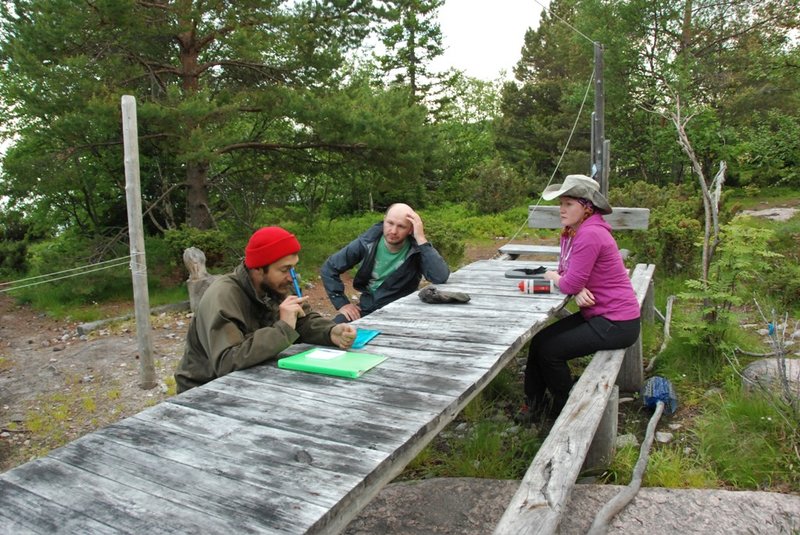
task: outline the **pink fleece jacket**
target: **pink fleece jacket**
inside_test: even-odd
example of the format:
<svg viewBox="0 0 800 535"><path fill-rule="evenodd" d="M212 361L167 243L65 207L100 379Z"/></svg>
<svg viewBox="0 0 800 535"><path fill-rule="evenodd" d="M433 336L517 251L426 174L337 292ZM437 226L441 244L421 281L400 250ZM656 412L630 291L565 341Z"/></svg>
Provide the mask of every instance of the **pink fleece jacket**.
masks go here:
<svg viewBox="0 0 800 535"><path fill-rule="evenodd" d="M561 241L562 275L558 285L561 292L572 295L576 294L585 287L594 295L595 305L581 308L582 315L587 319L599 315L611 321L633 320L640 316L639 305L617 245L611 234L611 228L600 214L595 213L581 224L574 238L570 239L562 236Z"/></svg>

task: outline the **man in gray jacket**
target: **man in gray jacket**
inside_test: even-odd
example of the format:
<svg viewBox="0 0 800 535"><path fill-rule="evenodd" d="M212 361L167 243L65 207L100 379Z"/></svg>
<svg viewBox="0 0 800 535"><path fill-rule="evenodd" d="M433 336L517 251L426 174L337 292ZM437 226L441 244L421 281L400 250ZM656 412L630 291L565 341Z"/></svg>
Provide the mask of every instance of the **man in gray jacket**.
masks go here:
<svg viewBox="0 0 800 535"><path fill-rule="evenodd" d="M245 259L233 272L214 281L202 296L188 331L184 355L175 374L178 394L233 371L250 367L272 359L292 344L301 342L320 345L333 345L345 349L351 346L357 331L350 325L338 325L312 311L305 299L292 293L293 283L292 272L299 258L300 245L295 236L280 227L264 227L253 233L245 250Z"/></svg>
<svg viewBox="0 0 800 535"><path fill-rule="evenodd" d="M322 267L321 276L329 298L339 313L333 320L337 323L353 321L417 290L422 276L434 284L446 283L450 273L448 266L436 249L426 239L422 219L409 205L398 203L389 207L382 223L377 223L342 249L329 257ZM340 275L361 262L353 281L354 288L361 292L359 303L352 303L346 296Z"/></svg>

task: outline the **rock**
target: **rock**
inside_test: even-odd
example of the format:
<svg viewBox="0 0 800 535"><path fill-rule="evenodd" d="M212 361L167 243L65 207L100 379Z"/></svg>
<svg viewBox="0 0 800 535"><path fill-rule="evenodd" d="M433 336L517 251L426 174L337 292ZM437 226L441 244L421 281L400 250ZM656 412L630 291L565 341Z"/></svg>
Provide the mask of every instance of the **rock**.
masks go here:
<svg viewBox="0 0 800 535"><path fill-rule="evenodd" d="M639 447L639 442L635 435L631 434L626 434L622 435L619 435L616 437L615 444L616 449L620 449L627 446Z"/></svg>
<svg viewBox="0 0 800 535"><path fill-rule="evenodd" d="M673 439L673 434L668 432L656 432L655 435L655 439L657 442L666 444L671 442Z"/></svg>
<svg viewBox="0 0 800 535"><path fill-rule="evenodd" d="M419 481L393 483L384 488L345 529L344 535L373 535L377 533L389 535L482 535L492 533L519 486L519 481L470 478L439 478ZM609 535L669 533L682 534L776 533L795 533L800 526L800 496L765 492L691 489L641 488L634 499L610 522ZM557 532L561 534L587 533L599 509L620 492L625 487L609 485L578 484L574 488Z"/></svg>
<svg viewBox="0 0 800 535"><path fill-rule="evenodd" d="M800 398L800 359L796 359L790 358L786 359L770 358L765 358L753 362L746 367L742 373L742 382L745 389L750 392L756 391L775 390L781 388L781 365L785 366L786 379L788 383L789 392L795 396Z"/></svg>

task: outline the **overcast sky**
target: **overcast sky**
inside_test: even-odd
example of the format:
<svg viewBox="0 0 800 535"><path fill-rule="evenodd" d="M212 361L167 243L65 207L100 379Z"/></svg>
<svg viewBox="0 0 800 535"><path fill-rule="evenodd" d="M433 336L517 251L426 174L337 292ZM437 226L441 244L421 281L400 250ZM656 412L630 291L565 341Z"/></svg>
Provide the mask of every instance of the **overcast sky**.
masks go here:
<svg viewBox="0 0 800 535"><path fill-rule="evenodd" d="M512 69L520 58L526 29L537 27L543 5L549 5L549 0L446 0L439 12L439 20L444 39L445 53L439 62L434 63L435 67L453 67L465 71L467 75L486 80L493 80L499 77L501 69L506 71L506 77L512 77Z"/></svg>

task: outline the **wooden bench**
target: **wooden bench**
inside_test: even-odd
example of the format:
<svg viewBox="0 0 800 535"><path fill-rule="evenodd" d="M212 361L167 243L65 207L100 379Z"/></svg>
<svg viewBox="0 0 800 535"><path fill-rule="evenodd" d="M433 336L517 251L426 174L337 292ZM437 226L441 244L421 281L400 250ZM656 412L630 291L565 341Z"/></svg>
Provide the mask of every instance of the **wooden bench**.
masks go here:
<svg viewBox="0 0 800 535"><path fill-rule="evenodd" d="M612 213L602 216L614 230L644 230L648 228L650 210L643 208L636 208L614 207ZM534 206L529 206L528 228L562 229L558 206ZM505 259L515 259L521 255L537 254L554 255L558 256L560 252L560 246L520 244L509 243L497 249Z"/></svg>
<svg viewBox="0 0 800 535"><path fill-rule="evenodd" d="M642 345L641 335L635 344L626 349L598 351L572 389L567 403L554 424L523 479L519 488L494 531L495 535L520 534L551 534L556 532L578 476L583 468L592 468L606 464L612 455L616 434L619 391L639 391L643 381ZM641 308L643 322L653 322L654 265L639 264L632 270L631 279Z"/></svg>

